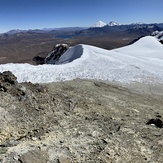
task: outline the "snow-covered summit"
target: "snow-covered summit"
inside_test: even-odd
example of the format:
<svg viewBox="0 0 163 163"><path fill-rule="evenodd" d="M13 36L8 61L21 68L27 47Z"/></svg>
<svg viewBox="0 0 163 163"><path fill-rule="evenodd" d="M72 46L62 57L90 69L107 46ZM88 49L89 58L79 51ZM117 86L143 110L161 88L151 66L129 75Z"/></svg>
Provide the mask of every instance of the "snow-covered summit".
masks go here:
<svg viewBox="0 0 163 163"><path fill-rule="evenodd" d="M108 26L116 26L120 25L120 24L114 21L112 21L108 23Z"/></svg>
<svg viewBox="0 0 163 163"><path fill-rule="evenodd" d="M102 21L100 21L96 22L96 24L92 27L103 27L107 25L106 23Z"/></svg>

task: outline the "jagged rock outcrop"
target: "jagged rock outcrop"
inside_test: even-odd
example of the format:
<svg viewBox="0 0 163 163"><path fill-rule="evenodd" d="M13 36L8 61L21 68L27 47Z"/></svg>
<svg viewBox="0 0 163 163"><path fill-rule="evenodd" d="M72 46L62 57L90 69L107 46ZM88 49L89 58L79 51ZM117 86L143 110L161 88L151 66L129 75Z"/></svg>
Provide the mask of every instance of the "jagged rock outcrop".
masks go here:
<svg viewBox="0 0 163 163"><path fill-rule="evenodd" d="M34 57L33 60L34 61L38 64L55 64L64 53L68 50L69 46L66 44L58 44L52 49L51 53L50 51L46 57L42 57L38 56Z"/></svg>
<svg viewBox="0 0 163 163"><path fill-rule="evenodd" d="M134 92L133 89L97 81L91 80L81 80L79 79L67 82L44 84L43 85L28 83L18 83L15 76L10 72L5 72L0 74L0 151L0 162L5 163L56 163L87 162L106 163L110 162L115 163L120 162L124 163L129 162L135 163L150 162L162 162L163 144L163 100L162 95L157 95L152 92L152 87L150 84L148 94L143 93L145 86L140 87L141 91Z"/></svg>
<svg viewBox="0 0 163 163"><path fill-rule="evenodd" d="M46 64L55 64L56 60L57 62L58 60L64 52L68 50L68 48L69 48L67 44L57 44L53 49L47 56L44 61Z"/></svg>

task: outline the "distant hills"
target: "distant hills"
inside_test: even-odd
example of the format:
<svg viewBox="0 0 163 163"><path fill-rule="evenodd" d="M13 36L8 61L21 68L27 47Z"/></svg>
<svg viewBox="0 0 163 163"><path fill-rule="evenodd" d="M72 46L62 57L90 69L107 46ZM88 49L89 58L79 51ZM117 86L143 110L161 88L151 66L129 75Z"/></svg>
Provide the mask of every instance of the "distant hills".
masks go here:
<svg viewBox="0 0 163 163"><path fill-rule="evenodd" d="M156 30L160 31L161 30L163 29L163 23L156 23L148 24L141 22L129 24L120 24L114 21L110 21L109 23L106 23L102 21L97 21L93 26L89 27L70 27L52 28L34 29L25 30L13 29L5 33L3 33L0 35L6 34L10 35L20 33L41 33L56 32L61 31L66 32L66 31L68 32L88 30L91 31L98 31L98 33L105 32L103 33L109 32L113 32L118 30L119 31L128 31L128 33L136 32L140 33L145 34L152 32L153 32ZM93 29L93 28L97 28L98 29Z"/></svg>
<svg viewBox="0 0 163 163"><path fill-rule="evenodd" d="M26 30L20 30L18 29L9 31L0 35L0 45L2 45L12 43L20 42L23 40L28 40L30 39L35 40L46 39L50 39L63 40L57 43L64 43L62 42L69 44L76 44L76 43L80 44L80 43L93 45L108 49L111 49L123 46L133 43L136 40L141 37L149 35L156 31L163 31L163 23L159 23L148 24L141 22L129 24L120 24L114 21L112 21L108 23L106 23L102 21L98 21L96 24L91 27L74 27L54 28L34 29L33 31L32 29Z"/></svg>
<svg viewBox="0 0 163 163"><path fill-rule="evenodd" d="M13 35L11 34L24 33L33 33L31 32L40 33L45 33L53 31L76 31L80 30L87 29L86 27L63 27L59 28L50 28L36 29L23 30L15 29L9 31L4 34L6 34Z"/></svg>
<svg viewBox="0 0 163 163"><path fill-rule="evenodd" d="M0 35L2 44L16 40L18 40L19 42L20 37L29 37L29 38L38 36L51 38L50 37L58 39L66 39L64 40L75 38L81 39L81 37L87 39L86 37L92 37L90 38L96 37L100 37L100 40L104 38L105 36L105 40L107 40L106 38L114 39L118 37L122 39L123 40L129 39L133 39L133 40L144 36L151 35L153 32L158 31L163 31L163 23L158 23L160 24L155 23L151 24L146 24L142 22L135 23L129 24L120 24L114 21L112 21L108 23L106 23L102 21L98 21L96 24L91 27L74 27L54 28L34 29L33 31L32 29L26 30L20 30L18 29L9 31ZM6 42L6 40L10 35L11 37Z"/></svg>

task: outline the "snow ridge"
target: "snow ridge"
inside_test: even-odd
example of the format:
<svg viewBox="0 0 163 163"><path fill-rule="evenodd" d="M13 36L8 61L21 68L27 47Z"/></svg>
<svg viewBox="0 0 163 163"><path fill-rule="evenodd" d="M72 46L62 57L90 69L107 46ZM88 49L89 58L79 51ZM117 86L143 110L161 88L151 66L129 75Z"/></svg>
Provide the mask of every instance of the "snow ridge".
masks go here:
<svg viewBox="0 0 163 163"><path fill-rule="evenodd" d="M151 36L145 37L140 39L140 40L133 44L125 47L112 50L106 50L92 46L86 45L77 45L72 47L61 56L58 61L56 65L43 65L35 66L28 64L8 64L0 65L0 72L6 71L10 71L17 76L19 82L26 82L41 83L56 82L77 79L75 78L88 79L98 79L111 81L115 81L123 83L140 82L148 83L152 84L157 83L163 83L163 46L156 38Z"/></svg>

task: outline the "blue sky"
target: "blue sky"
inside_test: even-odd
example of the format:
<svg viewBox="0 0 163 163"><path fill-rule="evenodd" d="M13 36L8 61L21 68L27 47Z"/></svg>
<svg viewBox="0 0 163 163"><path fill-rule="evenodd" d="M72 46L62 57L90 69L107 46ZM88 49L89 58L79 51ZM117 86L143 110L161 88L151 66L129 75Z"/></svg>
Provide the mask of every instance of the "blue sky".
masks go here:
<svg viewBox="0 0 163 163"><path fill-rule="evenodd" d="M0 33L5 32L12 29L31 29L52 28L59 27L82 26L91 26L100 20L104 21L104 22L108 23L112 20L122 24L137 22L153 23L154 22L158 23L163 22L163 0L0 0Z"/></svg>

